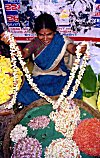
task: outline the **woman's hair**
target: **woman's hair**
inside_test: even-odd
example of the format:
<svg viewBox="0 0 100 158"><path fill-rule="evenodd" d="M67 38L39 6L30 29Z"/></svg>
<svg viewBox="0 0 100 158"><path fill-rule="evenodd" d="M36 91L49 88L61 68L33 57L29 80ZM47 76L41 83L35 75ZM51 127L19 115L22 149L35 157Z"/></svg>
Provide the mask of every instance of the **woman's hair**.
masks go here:
<svg viewBox="0 0 100 158"><path fill-rule="evenodd" d="M52 15L45 13L40 14L35 20L34 23L35 23L34 26L34 31L38 34L39 31L44 28L47 29L49 29L53 31L54 32L56 32L57 27L56 24L54 17Z"/></svg>

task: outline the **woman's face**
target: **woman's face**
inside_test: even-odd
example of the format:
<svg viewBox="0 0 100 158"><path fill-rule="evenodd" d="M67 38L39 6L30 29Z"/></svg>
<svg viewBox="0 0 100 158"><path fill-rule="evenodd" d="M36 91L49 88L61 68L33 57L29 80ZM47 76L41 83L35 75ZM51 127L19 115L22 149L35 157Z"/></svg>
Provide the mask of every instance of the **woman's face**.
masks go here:
<svg viewBox="0 0 100 158"><path fill-rule="evenodd" d="M52 40L54 36L55 32L51 31L53 30L42 28L44 29L42 29L38 32L37 37L46 45L48 45Z"/></svg>

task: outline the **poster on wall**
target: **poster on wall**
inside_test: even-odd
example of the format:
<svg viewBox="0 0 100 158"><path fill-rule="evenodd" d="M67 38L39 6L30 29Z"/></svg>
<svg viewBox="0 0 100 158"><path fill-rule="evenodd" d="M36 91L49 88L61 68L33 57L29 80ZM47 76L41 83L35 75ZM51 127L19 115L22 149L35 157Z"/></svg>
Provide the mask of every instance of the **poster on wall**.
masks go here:
<svg viewBox="0 0 100 158"><path fill-rule="evenodd" d="M34 25L34 19L39 15L44 12L50 13L54 16L56 23L58 27L58 31L62 34L63 34L72 38L75 40L87 40L100 41L100 0L50 0L1 0L1 4L2 6L5 23L8 25L9 29L14 35L16 37L17 41L21 41L26 42L30 41L35 35L36 34L32 32L32 29Z"/></svg>
<svg viewBox="0 0 100 158"><path fill-rule="evenodd" d="M1 0L2 12L3 12L4 20L9 29L10 33L11 31L15 37L17 41L22 42L26 41L24 42L26 42L30 41L33 37L33 34L29 32L29 28L27 27L28 25L22 28L21 27L19 19L20 4L20 0Z"/></svg>

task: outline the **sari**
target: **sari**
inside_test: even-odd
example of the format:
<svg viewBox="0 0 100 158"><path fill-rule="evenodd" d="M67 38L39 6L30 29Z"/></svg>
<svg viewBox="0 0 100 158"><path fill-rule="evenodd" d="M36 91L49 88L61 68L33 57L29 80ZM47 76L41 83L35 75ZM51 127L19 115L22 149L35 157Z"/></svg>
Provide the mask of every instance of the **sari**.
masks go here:
<svg viewBox="0 0 100 158"><path fill-rule="evenodd" d="M66 66L64 60L64 56L66 52L66 49L68 44L73 42L71 39L64 37L58 33L56 33L53 38L50 44L46 46L38 39L37 38L26 46L26 48L29 48L32 55L34 54L33 60L34 64L33 71L33 79L34 83L36 83L39 89L47 95L50 96L60 95L64 87L67 83L68 79L69 79L70 71ZM28 105L34 101L39 99L41 97L33 90L31 90L31 88L27 81L26 79L22 87L17 96L17 100L25 105ZM82 90L79 88L75 96L75 98L81 99L82 97ZM68 91L67 95L69 95L71 91L75 81L73 81L72 85ZM54 71L54 70L59 64L59 68L58 69Z"/></svg>

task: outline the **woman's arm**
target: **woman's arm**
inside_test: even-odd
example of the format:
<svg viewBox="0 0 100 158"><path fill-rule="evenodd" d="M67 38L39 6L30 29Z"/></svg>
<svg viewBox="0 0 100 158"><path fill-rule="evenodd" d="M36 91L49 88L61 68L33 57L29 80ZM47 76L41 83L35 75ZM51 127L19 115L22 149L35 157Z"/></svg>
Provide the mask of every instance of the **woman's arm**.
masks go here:
<svg viewBox="0 0 100 158"><path fill-rule="evenodd" d="M23 58L28 58L31 54L30 50L26 47L28 46L29 48L29 44L28 43L24 49L22 49L22 47L20 45L18 46L22 54ZM10 44L8 38L5 34L5 32L1 33L0 37L2 38L0 40L2 41L7 45L9 45ZM16 42L16 39L15 40ZM30 41L30 43L31 43L31 42Z"/></svg>
<svg viewBox="0 0 100 158"><path fill-rule="evenodd" d="M70 54L75 55L76 48L77 46L74 42L74 41L69 38L67 38L70 43L67 45L67 50ZM81 48L80 53L84 54L87 48L87 45L81 45ZM80 43L79 42L79 44L80 44Z"/></svg>
<svg viewBox="0 0 100 158"><path fill-rule="evenodd" d="M67 49L70 54L75 55L75 53L77 45L70 43L69 45L68 43ZM87 48L87 45L81 45L81 48L80 53L84 54Z"/></svg>
<svg viewBox="0 0 100 158"><path fill-rule="evenodd" d="M68 43L67 50L70 54L75 55L76 47L76 45L72 43L70 43L69 45Z"/></svg>

